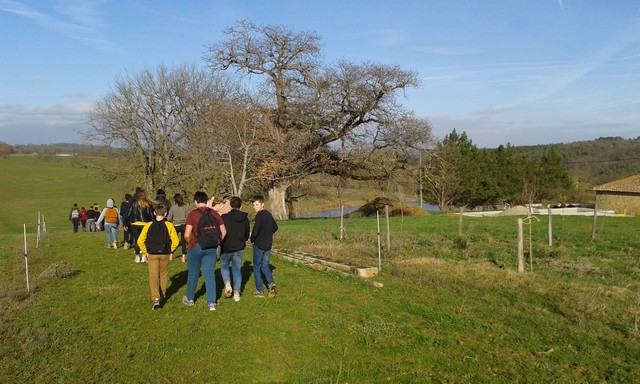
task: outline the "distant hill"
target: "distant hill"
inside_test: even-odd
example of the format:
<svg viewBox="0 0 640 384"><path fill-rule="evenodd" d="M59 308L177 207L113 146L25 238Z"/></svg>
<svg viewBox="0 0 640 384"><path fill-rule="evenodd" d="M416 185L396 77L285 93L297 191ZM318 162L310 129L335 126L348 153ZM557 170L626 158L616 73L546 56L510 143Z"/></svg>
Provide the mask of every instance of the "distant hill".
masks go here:
<svg viewBox="0 0 640 384"><path fill-rule="evenodd" d="M528 146L514 146L513 148L520 154L535 156L542 156L547 150L552 149L562 160L573 179L587 187L601 184L640 173L640 136L635 139L626 139L619 137L603 137L589 141ZM42 152L57 153L73 153L98 156L106 155L114 150L104 146L69 143L60 143L45 145L19 145L11 146L1 142L6 153L38 153Z"/></svg>
<svg viewBox="0 0 640 384"><path fill-rule="evenodd" d="M640 137L633 139L625 139L618 137L603 137L590 141L581 141L569 143L514 147L519 153L534 156L540 156L549 149L553 149L563 161L572 177L585 185L594 186L640 173Z"/></svg>

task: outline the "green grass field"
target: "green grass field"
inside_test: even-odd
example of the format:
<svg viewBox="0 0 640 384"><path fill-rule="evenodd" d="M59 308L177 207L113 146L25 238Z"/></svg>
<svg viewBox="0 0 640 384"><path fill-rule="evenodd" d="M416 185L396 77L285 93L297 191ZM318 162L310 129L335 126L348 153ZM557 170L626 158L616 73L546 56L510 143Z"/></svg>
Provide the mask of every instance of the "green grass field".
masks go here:
<svg viewBox="0 0 640 384"><path fill-rule="evenodd" d="M174 260L170 266L170 296L163 310L151 311L146 265L133 263L132 251L106 249L104 232L73 234L67 218L72 202L100 202L123 193L120 187L89 179L87 170L72 168L67 162L43 163L30 156L0 160L3 181L0 194L6 206L0 219L1 236L0 281L0 382L67 383L103 382L238 383L379 383L416 382L457 383L530 382L534 383L635 382L640 376L639 218L599 218L596 240L590 240L592 217L554 217L554 246L547 246L546 217L532 225L534 272L516 273L515 218L465 218L463 237L458 236L458 217L440 214L422 217L391 218L391 251L386 250L385 223L382 219L382 274L374 279L385 286L377 289L355 278L325 273L271 257L279 292L275 299L256 299L248 249L243 270L244 297L238 303L222 298L218 311L208 312L201 289L194 307L186 307L179 302L186 289L186 265ZM347 240L336 241L340 221L328 218L282 222L274 244L281 249L296 249L342 261L375 266L378 261L376 219L347 219ZM28 243L31 293L26 291L22 233L23 222L29 229ZM34 230L39 209L47 219L47 231L36 250Z"/></svg>

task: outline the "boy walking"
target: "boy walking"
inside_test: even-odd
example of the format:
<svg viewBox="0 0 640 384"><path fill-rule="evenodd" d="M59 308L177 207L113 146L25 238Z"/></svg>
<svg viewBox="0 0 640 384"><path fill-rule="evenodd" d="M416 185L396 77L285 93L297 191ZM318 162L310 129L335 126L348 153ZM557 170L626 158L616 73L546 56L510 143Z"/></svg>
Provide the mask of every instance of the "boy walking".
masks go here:
<svg viewBox="0 0 640 384"><path fill-rule="evenodd" d="M233 298L237 303L240 299L240 294L242 282L241 265L243 261L246 243L249 238L249 231L250 227L247 213L240 210L243 201L238 197L232 197L229 201L231 210L227 213L221 215L227 230L227 235L221 244L220 265L221 274L225 285L224 292L224 296L227 298L231 297L232 291L230 271L229 264L231 263L233 274Z"/></svg>
<svg viewBox="0 0 640 384"><path fill-rule="evenodd" d="M76 233L78 232L78 228L80 223L80 211L78 207L77 203L74 203L69 215L69 219L72 223L73 227L73 232Z"/></svg>
<svg viewBox="0 0 640 384"><path fill-rule="evenodd" d="M255 297L264 297L263 289L262 276L263 274L267 284L269 297L272 298L276 296L276 285L269 264L273 240L273 234L278 230L278 226L271 213L264 208L264 197L260 195L255 195L252 200L252 205L256 213L254 226L250 238L253 245L253 266L256 289Z"/></svg>
<svg viewBox="0 0 640 384"><path fill-rule="evenodd" d="M207 304L210 311L216 311L216 295L215 268L219 241L223 240L226 235L226 229L223 221L219 214L206 206L208 198L207 193L198 190L194 195L194 200L196 208L187 215L184 235L184 239L188 242L187 259L187 266L188 270L187 279L187 290L186 294L182 299L183 304L190 306L194 306L195 294L201 268L205 284ZM210 243L207 240L207 232L215 229L216 224L218 227L218 241L215 245L209 244L203 247L200 243Z"/></svg>
<svg viewBox="0 0 640 384"><path fill-rule="evenodd" d="M167 209L163 204L159 204L154 207L155 220L147 223L143 227L139 237L138 236L137 243L143 255L146 255L148 263L149 281L151 296L153 302L152 309L160 309L166 297L168 268L170 257L180 243L174 225L166 220Z"/></svg>

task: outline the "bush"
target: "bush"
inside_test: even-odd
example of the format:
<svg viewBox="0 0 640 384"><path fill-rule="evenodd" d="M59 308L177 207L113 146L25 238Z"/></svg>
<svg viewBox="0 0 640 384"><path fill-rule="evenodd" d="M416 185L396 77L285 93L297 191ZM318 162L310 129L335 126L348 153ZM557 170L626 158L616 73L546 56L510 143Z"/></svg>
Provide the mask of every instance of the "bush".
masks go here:
<svg viewBox="0 0 640 384"><path fill-rule="evenodd" d="M428 216L429 214L427 211L420 207L406 204L401 204L398 200L385 197L377 197L365 204L356 211L350 214L349 217L361 217L376 216L376 211L380 211L382 215L384 212L385 206L389 205L389 216Z"/></svg>

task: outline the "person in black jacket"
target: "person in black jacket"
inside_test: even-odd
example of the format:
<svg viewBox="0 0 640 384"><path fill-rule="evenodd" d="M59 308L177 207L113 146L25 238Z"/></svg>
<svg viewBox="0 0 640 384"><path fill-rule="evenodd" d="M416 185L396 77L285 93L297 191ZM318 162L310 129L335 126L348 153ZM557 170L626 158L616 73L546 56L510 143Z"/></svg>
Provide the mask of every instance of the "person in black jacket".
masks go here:
<svg viewBox="0 0 640 384"><path fill-rule="evenodd" d="M264 208L264 198L260 195L255 195L252 200L252 206L256 212L255 221L250 237L253 247L253 266L256 289L255 297L264 297L263 291L262 274L265 277L270 298L276 297L276 285L269 264L273 238L273 234L278 230L278 226L271 213Z"/></svg>
<svg viewBox="0 0 640 384"><path fill-rule="evenodd" d="M137 187L135 195L131 201L130 209L127 219L124 221L128 223L128 230L130 233L130 239L134 247L134 252L135 256L134 261L137 263L143 263L147 262L146 255L142 254L137 242L138 239L145 224L154 220L155 216L153 212L153 207L154 201L150 200L143 188Z"/></svg>
<svg viewBox="0 0 640 384"><path fill-rule="evenodd" d="M128 219L131 203L132 195L128 193L126 193L122 202L120 206L120 218L123 228L124 236L123 245L124 249L129 249L130 245L132 244L131 239L129 228L129 224L126 220Z"/></svg>
<svg viewBox="0 0 640 384"><path fill-rule="evenodd" d="M241 265L243 261L246 243L249 238L249 233L250 227L247 213L240 210L243 201L238 197L232 197L230 200L231 211L221 215L228 233L221 244L220 265L221 274L225 285L224 292L224 296L227 298L231 297L232 291L229 265L231 261L233 272L233 295L234 301L239 302L242 284Z"/></svg>

